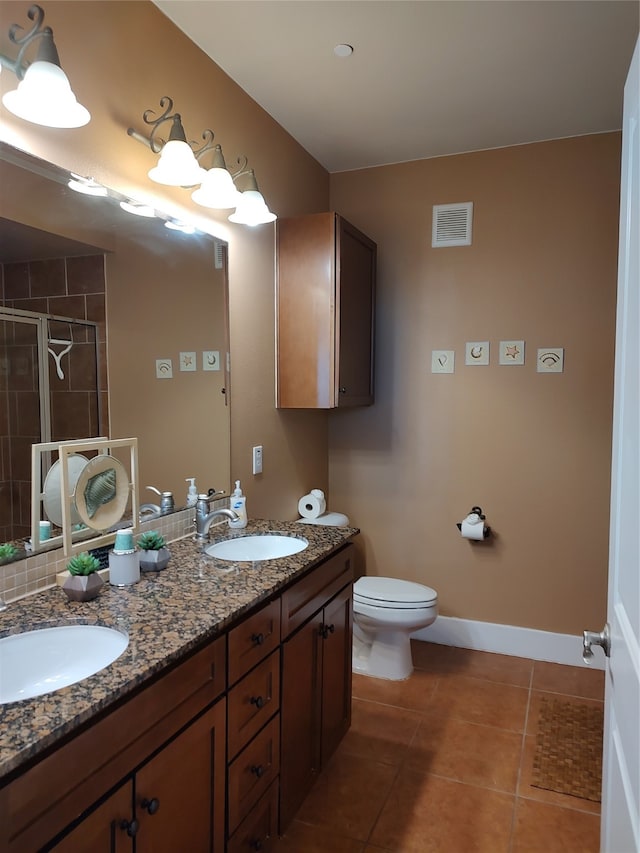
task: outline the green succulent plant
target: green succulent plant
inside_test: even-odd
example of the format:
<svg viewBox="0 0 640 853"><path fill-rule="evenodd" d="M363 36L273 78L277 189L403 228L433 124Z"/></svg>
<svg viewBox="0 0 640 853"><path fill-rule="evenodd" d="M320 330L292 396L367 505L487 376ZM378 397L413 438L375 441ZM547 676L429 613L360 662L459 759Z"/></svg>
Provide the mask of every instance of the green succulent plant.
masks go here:
<svg viewBox="0 0 640 853"><path fill-rule="evenodd" d="M96 571L100 568L99 560L95 557L87 552L83 552L73 557L72 557L67 565L67 569L71 575L89 575Z"/></svg>
<svg viewBox="0 0 640 853"><path fill-rule="evenodd" d="M138 540L138 547L145 551L152 550L159 550L165 547L166 545L165 539L156 531L149 531L141 534Z"/></svg>
<svg viewBox="0 0 640 853"><path fill-rule="evenodd" d="M13 558L18 554L18 549L11 543L0 544L0 561Z"/></svg>

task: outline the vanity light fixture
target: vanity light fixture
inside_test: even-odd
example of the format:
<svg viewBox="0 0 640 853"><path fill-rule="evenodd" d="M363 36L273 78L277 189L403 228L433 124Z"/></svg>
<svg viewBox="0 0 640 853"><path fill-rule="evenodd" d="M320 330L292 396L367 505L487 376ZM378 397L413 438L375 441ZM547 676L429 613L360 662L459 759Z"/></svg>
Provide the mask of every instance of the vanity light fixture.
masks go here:
<svg viewBox="0 0 640 853"><path fill-rule="evenodd" d="M164 223L165 227L172 230L178 231L190 235L195 233L196 229L194 226L179 220L167 219Z"/></svg>
<svg viewBox="0 0 640 853"><path fill-rule="evenodd" d="M92 178L86 178L77 174L71 173L71 177L67 184L70 189L83 194L100 197L105 197L109 194L107 188L97 182Z"/></svg>
<svg viewBox="0 0 640 853"><path fill-rule="evenodd" d="M148 172L149 178L164 185L190 187L201 183L205 175L205 170L200 167L197 157L212 147L213 133L208 130L203 133L204 145L195 152L187 141L180 114L172 112L174 103L170 97L164 95L159 102L164 111L158 118L154 110L146 110L143 115L144 122L152 127L148 138L138 133L132 128L128 128L127 134L146 145L155 153L160 155L157 165ZM167 142L157 135L160 127L166 121L172 122Z"/></svg>
<svg viewBox="0 0 640 853"><path fill-rule="evenodd" d="M249 169L247 173L248 177L248 187L240 195L240 199L235 212L228 217L229 221L240 224L252 226L268 223L276 220L276 215L270 211L262 195L259 190L253 169Z"/></svg>
<svg viewBox="0 0 640 853"><path fill-rule="evenodd" d="M196 143L187 141L180 114L172 112L174 103L170 97L164 95L159 102L163 111L158 117L153 110L146 110L143 114L143 121L152 128L148 138L130 127L127 131L128 135L160 154L159 163L147 173L151 179L166 185L188 188L196 187L192 194L192 200L201 206L221 210L235 208L235 212L228 217L229 221L241 224L256 225L274 221L277 217L268 208L258 188L253 169L247 169L247 158L238 158L239 169L231 172L227 167L220 144L213 144L214 133L208 129L202 133L203 145L199 148L195 148ZM213 166L206 171L199 163L203 154L213 149ZM169 138L166 142L158 136L158 128L166 121L172 122ZM248 175L248 186L242 193L236 186L236 179Z"/></svg>
<svg viewBox="0 0 640 853"><path fill-rule="evenodd" d="M60 60L53 38L51 27L43 27L44 11L39 5L32 5L26 15L34 23L31 29L22 35L23 27L17 24L11 25L8 35L10 41L20 47L15 61L0 53L0 65L9 69L15 74L19 82L17 88L6 93L2 99L4 106L12 113L20 118L42 126L57 128L72 128L84 126L91 120L89 111L78 102L71 88L67 77L60 65ZM29 63L24 58L27 48L37 39L39 43L35 61Z"/></svg>

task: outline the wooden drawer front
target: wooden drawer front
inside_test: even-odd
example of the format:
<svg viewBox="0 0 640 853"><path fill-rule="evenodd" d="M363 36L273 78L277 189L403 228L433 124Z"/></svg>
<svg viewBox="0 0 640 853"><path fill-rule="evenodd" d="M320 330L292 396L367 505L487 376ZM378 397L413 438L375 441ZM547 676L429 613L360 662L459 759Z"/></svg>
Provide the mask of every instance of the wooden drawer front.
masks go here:
<svg viewBox="0 0 640 853"><path fill-rule="evenodd" d="M280 600L276 599L229 632L228 639L228 685L232 685L278 646L280 638Z"/></svg>
<svg viewBox="0 0 640 853"><path fill-rule="evenodd" d="M248 674L228 693L228 756L231 760L251 739L262 727L265 723L279 708L280 680L280 659L279 650L277 650Z"/></svg>
<svg viewBox="0 0 640 853"><path fill-rule="evenodd" d="M279 737L280 719L278 714L271 721L238 756L228 768L228 811L229 835L233 834L245 816L279 774Z"/></svg>
<svg viewBox="0 0 640 853"><path fill-rule="evenodd" d="M1 800L6 798L7 823L10 828L8 850L21 851L38 848L66 826L170 737L225 690L226 637L217 639L144 690L81 733L13 781L2 793ZM0 826L0 842L5 839Z"/></svg>
<svg viewBox="0 0 640 853"><path fill-rule="evenodd" d="M312 571L283 593L282 598L282 640L300 626L330 598L342 588L353 580L353 570L355 546L349 544L345 548Z"/></svg>
<svg viewBox="0 0 640 853"><path fill-rule="evenodd" d="M253 853L258 850L262 853L269 853L275 846L278 836L278 784L276 780L240 825L227 845L227 853Z"/></svg>

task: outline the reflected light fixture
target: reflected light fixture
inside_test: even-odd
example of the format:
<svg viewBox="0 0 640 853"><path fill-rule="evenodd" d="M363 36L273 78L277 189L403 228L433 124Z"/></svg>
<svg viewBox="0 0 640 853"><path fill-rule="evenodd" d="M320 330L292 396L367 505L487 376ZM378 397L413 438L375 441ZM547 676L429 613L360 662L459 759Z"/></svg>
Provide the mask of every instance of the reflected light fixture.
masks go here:
<svg viewBox="0 0 640 853"><path fill-rule="evenodd" d="M97 182L92 178L86 178L71 172L71 177L67 184L70 189L83 194L100 197L105 197L109 194L107 188Z"/></svg>
<svg viewBox="0 0 640 853"><path fill-rule="evenodd" d="M120 207L125 211L132 214L143 217L152 218L156 216L155 209L149 205L142 202L138 202L130 199L131 200L124 200L120 201Z"/></svg>
<svg viewBox="0 0 640 853"><path fill-rule="evenodd" d="M253 169L249 169L247 173L249 177L248 182L248 188L241 193L239 202L235 212L228 217L231 222L253 226L260 224L265 224L276 220L276 215L270 211L262 195L259 190Z"/></svg>
<svg viewBox="0 0 640 853"><path fill-rule="evenodd" d="M90 121L90 114L86 108L79 104L61 67L51 28L42 26L45 13L39 5L32 5L26 15L34 23L31 29L22 35L23 27L14 23L9 30L9 40L20 47L15 60L0 54L0 66L8 68L15 74L19 81L17 88L6 93L2 99L4 106L12 113L20 118L39 125L55 128L72 128L84 126ZM24 58L27 48L38 39L38 48L35 61L28 63Z"/></svg>
<svg viewBox="0 0 640 853"><path fill-rule="evenodd" d="M238 158L239 169L233 172L228 169L220 145L213 143L214 133L207 129L202 133L203 145L198 149L195 142L187 142L180 114L172 112L174 103L170 97L164 96L159 100L163 111L157 118L154 110L146 110L143 114L144 123L152 127L149 138L130 127L127 131L128 135L147 146L160 157L158 164L147 173L152 180L167 185L188 188L196 187L191 197L194 202L208 208L221 210L236 208L228 218L230 222L249 225L256 225L274 221L278 217L269 210L263 197L258 188L253 169L247 169L247 158ZM206 170L200 166L199 162L203 154L210 150L214 151L212 168ZM173 122L169 137L166 142L158 136L158 128L166 121ZM236 179L248 175L248 187L241 193L236 186Z"/></svg>
<svg viewBox="0 0 640 853"><path fill-rule="evenodd" d="M164 223L165 227L171 230L177 231L181 232L185 234L194 234L196 230L195 226L189 224L179 220L166 219Z"/></svg>

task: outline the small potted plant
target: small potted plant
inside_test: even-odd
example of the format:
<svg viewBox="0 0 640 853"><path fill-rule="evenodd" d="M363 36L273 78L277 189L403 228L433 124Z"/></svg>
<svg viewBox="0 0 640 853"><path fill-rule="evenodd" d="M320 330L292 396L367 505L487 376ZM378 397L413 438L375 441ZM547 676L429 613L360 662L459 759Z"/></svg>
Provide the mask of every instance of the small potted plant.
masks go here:
<svg viewBox="0 0 640 853"><path fill-rule="evenodd" d="M7 543L0 544L0 565L6 562L13 560L19 553L17 548L11 543L7 542Z"/></svg>
<svg viewBox="0 0 640 853"><path fill-rule="evenodd" d="M100 567L98 559L87 552L83 552L71 558L67 566L70 575L64 582L62 588L70 600L79 601L88 601L96 597L104 583L101 577L97 572Z"/></svg>
<svg viewBox="0 0 640 853"><path fill-rule="evenodd" d="M140 549L140 570L145 572L163 570L167 565L171 556L164 539L157 531L149 531L141 534L138 540L138 546Z"/></svg>

